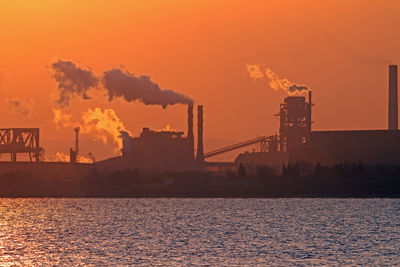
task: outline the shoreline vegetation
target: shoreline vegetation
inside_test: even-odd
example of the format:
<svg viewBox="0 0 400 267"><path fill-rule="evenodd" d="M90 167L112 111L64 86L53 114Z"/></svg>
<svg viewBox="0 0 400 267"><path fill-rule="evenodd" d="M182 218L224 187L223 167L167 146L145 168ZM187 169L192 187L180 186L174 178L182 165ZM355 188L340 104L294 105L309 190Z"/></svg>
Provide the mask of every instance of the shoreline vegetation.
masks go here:
<svg viewBox="0 0 400 267"><path fill-rule="evenodd" d="M22 171L14 171L0 175L0 197L133 197L179 197L202 198L331 198L400 198L400 166L364 166L360 164L352 164L344 163L331 167L323 167L318 164L314 167L282 166L279 172L274 168L267 166L260 166L251 171L240 167L237 172L229 171L222 173L198 172L173 172L169 171L146 173L128 169L105 174L99 172L93 167L89 169L87 175L83 175L60 178L57 174L36 175Z"/></svg>

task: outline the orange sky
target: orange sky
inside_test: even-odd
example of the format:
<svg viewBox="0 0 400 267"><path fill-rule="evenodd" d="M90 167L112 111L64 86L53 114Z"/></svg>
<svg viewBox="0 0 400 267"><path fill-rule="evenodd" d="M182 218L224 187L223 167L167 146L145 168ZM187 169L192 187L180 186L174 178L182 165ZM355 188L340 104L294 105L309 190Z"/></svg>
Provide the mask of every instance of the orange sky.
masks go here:
<svg viewBox="0 0 400 267"><path fill-rule="evenodd" d="M0 107L0 127L40 127L42 144L50 157L58 151L66 153L73 142L72 128L56 128L52 120L52 98L57 96L55 81L50 77L47 65L60 58L91 67L96 74L121 65L132 73L148 75L163 88L172 89L190 96L205 108L205 150L260 135L274 134L279 128L274 116L285 94L270 89L266 81L253 81L248 75L245 63L264 63L281 77L312 87L315 106L313 116L315 130L340 129L378 129L387 127L387 65L400 63L400 1L303 1L243 1L188 1L152 1L60 0L22 1L1 1L0 8L0 85L3 101ZM77 116L91 107L113 108L127 128L136 135L146 126L157 129L170 125L186 131L186 107L178 105L166 109L121 101L109 103L104 99L85 101L76 99L65 111ZM94 142L89 135L82 135L81 153L91 152L100 159L113 154L112 146L102 145L100 141ZM7 99L16 97L22 101L37 103L30 118L23 118L7 103Z"/></svg>

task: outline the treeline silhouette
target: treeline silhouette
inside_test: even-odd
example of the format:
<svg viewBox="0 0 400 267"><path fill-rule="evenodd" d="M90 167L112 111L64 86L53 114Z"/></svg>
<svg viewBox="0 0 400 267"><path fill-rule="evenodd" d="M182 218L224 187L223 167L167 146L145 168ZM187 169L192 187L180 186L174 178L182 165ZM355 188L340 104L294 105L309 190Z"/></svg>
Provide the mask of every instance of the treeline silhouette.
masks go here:
<svg viewBox="0 0 400 267"><path fill-rule="evenodd" d="M238 170L228 170L222 173L218 172L174 172L170 171L146 173L129 169L107 173L101 173L95 167L90 168L87 174L73 177L61 177L56 173L41 177L31 173L17 172L6 173L0 176L0 197L7 197L258 197L360 197L364 198L375 197L400 197L400 166L366 166L359 162L354 163L344 162L331 167L322 166L318 163L314 165L303 162L298 162L291 164L285 164L278 168L266 165L253 167L239 166Z"/></svg>

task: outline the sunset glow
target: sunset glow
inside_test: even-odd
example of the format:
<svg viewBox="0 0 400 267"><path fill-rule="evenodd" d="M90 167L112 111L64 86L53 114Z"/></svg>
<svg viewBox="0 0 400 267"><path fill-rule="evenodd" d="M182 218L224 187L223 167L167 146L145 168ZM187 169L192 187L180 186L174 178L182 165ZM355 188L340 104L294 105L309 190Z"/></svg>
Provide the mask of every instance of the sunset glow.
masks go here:
<svg viewBox="0 0 400 267"><path fill-rule="evenodd" d="M400 44L398 11L400 7L398 1L373 2L357 1L186 1L27 1L5 1L1 3L0 20L2 31L0 38L0 85L4 103L0 108L2 113L8 115L1 118L2 127L37 127L41 128L42 144L50 156L61 151L67 154L68 144L73 141L71 129L55 127L52 121L58 95L57 85L52 76L51 64L60 59L69 60L100 75L107 70L120 67L132 74L148 76L163 89L170 89L193 98L196 103L205 105L205 149L208 150L263 134L273 134L278 126L274 116L285 91L273 91L265 81L250 79L246 67L248 63L265 63L281 77L313 88L315 107L313 128L317 130L334 129L376 129L385 127L387 106L387 65L400 61ZM139 102L127 103L120 99L111 102L99 91L98 96L86 101L72 97L70 105L62 111L77 116L90 108L113 109L129 131L137 136L143 126L161 130L167 123L185 132L186 127L185 107L181 105L168 106L165 110L158 106L147 106ZM92 137L82 135L82 149L97 154L98 158L105 158L115 153L111 147L105 148L84 140ZM362 98L354 108L354 99Z"/></svg>
<svg viewBox="0 0 400 267"><path fill-rule="evenodd" d="M399 124L400 0L35 0L0 0L0 266L398 266L400 262L400 129Z"/></svg>

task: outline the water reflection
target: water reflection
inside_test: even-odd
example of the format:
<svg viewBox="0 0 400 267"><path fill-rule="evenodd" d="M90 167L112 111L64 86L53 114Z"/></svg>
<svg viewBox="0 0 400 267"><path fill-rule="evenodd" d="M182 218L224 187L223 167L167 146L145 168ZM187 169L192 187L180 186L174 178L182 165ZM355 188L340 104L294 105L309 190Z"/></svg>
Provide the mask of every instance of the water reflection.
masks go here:
<svg viewBox="0 0 400 267"><path fill-rule="evenodd" d="M17 264L26 265L129 265L133 264L154 265L199 265L203 264L218 265L244 265L267 264L284 265L301 264L336 265L359 263L365 265L400 264L400 252L398 248L400 244L400 200L387 200L375 199L363 200L341 199L136 199L0 199L0 265L9 266Z"/></svg>

